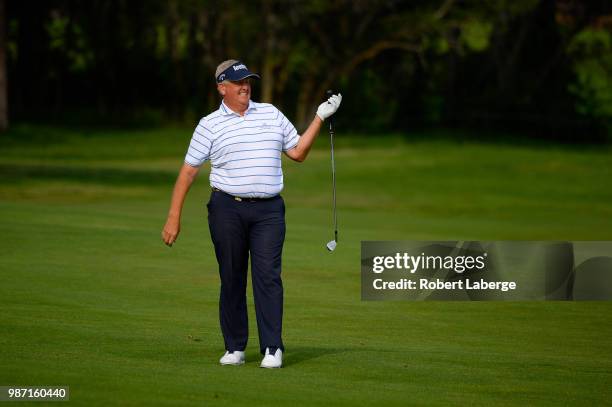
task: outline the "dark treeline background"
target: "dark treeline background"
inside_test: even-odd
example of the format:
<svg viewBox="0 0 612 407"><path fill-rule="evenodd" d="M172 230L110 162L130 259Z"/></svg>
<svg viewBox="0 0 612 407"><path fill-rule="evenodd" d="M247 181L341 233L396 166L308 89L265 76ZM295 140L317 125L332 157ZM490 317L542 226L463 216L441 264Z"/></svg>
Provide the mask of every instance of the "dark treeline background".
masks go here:
<svg viewBox="0 0 612 407"><path fill-rule="evenodd" d="M213 76L216 65L227 58L239 58L263 76L254 89L254 99L274 103L283 111L302 129L329 88L339 89L346 96L339 119L344 127L363 132L403 131L426 126L474 129L518 130L543 137L581 141L603 140L609 132L612 115L612 18L607 1L587 0L398 1L332 0L295 1L115 0L15 0L5 2L6 58L10 120L36 120L111 124L143 122L155 124L168 120L192 123L215 108L219 103Z"/></svg>

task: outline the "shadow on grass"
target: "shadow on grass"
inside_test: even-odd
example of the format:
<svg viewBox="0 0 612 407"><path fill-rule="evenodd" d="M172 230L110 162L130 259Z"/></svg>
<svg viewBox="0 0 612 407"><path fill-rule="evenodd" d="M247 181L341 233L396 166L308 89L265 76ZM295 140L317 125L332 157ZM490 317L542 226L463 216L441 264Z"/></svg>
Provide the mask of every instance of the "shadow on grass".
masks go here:
<svg viewBox="0 0 612 407"><path fill-rule="evenodd" d="M176 178L177 174L172 172L149 170L110 169L66 166L10 165L0 165L0 182L7 183L13 183L31 180L53 180L118 185L169 185L173 184Z"/></svg>
<svg viewBox="0 0 612 407"><path fill-rule="evenodd" d="M291 347L283 361L283 367L288 367L299 364L306 361L313 360L318 358L350 352L356 351L359 349L341 348L306 347Z"/></svg>
<svg viewBox="0 0 612 407"><path fill-rule="evenodd" d="M283 357L283 368L290 367L294 365L297 365L303 362L320 358L327 356L350 352L356 351L359 349L341 348L306 347L291 347ZM256 361L258 366L263 356L258 352L257 354L247 353L247 362Z"/></svg>

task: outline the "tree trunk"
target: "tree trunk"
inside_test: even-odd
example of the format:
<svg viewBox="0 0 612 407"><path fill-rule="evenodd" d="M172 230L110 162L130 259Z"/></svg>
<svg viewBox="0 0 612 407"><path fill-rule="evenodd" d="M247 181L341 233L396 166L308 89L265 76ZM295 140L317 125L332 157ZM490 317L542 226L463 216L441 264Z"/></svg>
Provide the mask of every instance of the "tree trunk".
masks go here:
<svg viewBox="0 0 612 407"><path fill-rule="evenodd" d="M311 103L312 97L312 91L314 87L314 76L311 75L304 79L301 85L298 100L296 112L296 119L295 123L298 130L298 132L305 130L307 125L308 125L307 120L308 116L312 109Z"/></svg>
<svg viewBox="0 0 612 407"><path fill-rule="evenodd" d="M267 103L273 103L273 97L274 85L273 74L275 66L276 42L275 33L275 27L277 23L269 2L264 3L264 8L266 24L267 29L265 33L265 48L264 52L261 76L261 101Z"/></svg>
<svg viewBox="0 0 612 407"><path fill-rule="evenodd" d="M6 52L6 25L5 4L5 0L0 0L0 131L4 131L7 130L9 124L8 115L7 86Z"/></svg>
<svg viewBox="0 0 612 407"><path fill-rule="evenodd" d="M175 119L179 119L182 113L182 105L184 98L184 92L183 79L181 67L181 56L179 46L179 38L181 34L181 18L178 7L178 0L168 0L167 30L169 53L171 64L171 69L173 73L174 87L169 98L170 104L169 108L171 117Z"/></svg>
<svg viewBox="0 0 612 407"><path fill-rule="evenodd" d="M274 63L273 61L274 57L270 51L266 50L262 67L261 78L261 102L268 103L273 103L273 96L274 84L273 75Z"/></svg>

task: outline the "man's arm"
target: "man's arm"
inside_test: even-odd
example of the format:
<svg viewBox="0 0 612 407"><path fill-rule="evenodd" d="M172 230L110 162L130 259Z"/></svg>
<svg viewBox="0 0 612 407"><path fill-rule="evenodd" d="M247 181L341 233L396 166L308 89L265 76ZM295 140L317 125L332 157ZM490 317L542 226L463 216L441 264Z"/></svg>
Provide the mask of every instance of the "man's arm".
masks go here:
<svg viewBox="0 0 612 407"><path fill-rule="evenodd" d="M322 103L318 108L315 117L307 129L300 138L297 145L284 153L293 160L299 162L303 162L306 158L314 142L320 131L323 121L335 113L340 106L342 98L341 94L336 95L332 95L327 101Z"/></svg>
<svg viewBox="0 0 612 407"><path fill-rule="evenodd" d="M314 142L320 131L323 122L319 116L315 115L315 117L305 132L301 136L296 146L293 148L285 152L286 155L293 160L299 162L303 162L306 158Z"/></svg>
<svg viewBox="0 0 612 407"><path fill-rule="evenodd" d="M173 191L170 208L167 220L162 232L162 239L166 245L171 246L176 240L180 231L180 226L181 214L185 198L189 190L199 171L199 167L194 167L184 163L180 171Z"/></svg>

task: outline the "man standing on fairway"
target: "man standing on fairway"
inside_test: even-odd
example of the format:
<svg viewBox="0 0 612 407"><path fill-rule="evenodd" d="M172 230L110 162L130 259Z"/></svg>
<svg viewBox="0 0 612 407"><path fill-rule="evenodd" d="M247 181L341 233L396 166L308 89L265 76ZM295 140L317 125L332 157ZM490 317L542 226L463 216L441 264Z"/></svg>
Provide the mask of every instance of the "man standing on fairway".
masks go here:
<svg viewBox="0 0 612 407"><path fill-rule="evenodd" d="M290 121L274 105L250 101L251 89L250 78L260 78L238 60L227 60L218 66L215 75L218 91L223 99L219 109L201 119L194 132L185 159L174 188L168 218L162 233L162 239L169 247L175 242L179 233L181 212L186 195L202 164L209 159L211 163L210 183L212 191L208 206L208 223L218 263L221 282L220 299L220 321L226 352L219 362L224 365L239 365L244 363L248 334L246 299L247 274L249 255L251 259L251 274L259 337L260 351L264 356L260 367L274 368L282 366L283 343L281 338L283 305L283 290L281 278L281 257L285 234L285 205L280 193L283 188L283 176L281 166L281 151L297 162L304 161L325 119L335 113L341 102L341 94L334 95L320 105L312 122L300 137Z"/></svg>

